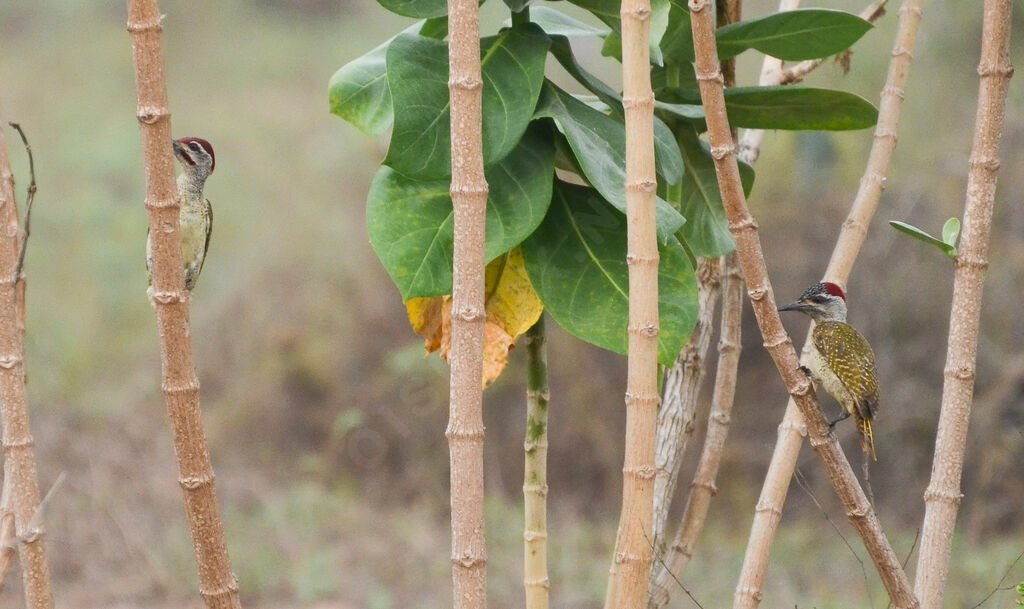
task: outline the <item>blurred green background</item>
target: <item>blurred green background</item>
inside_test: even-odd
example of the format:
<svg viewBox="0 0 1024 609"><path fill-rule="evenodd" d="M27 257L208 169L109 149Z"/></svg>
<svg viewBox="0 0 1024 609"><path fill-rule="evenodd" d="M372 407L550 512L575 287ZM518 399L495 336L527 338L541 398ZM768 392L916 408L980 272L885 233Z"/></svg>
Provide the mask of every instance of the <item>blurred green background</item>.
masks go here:
<svg viewBox="0 0 1024 609"><path fill-rule="evenodd" d="M367 0L232 0L193 2L164 0L164 48L174 135L207 137L217 149L217 172L206 185L217 219L210 253L193 301L193 333L205 415L232 557L248 607L450 607L447 502L447 368L434 357L424 358L398 294L367 244L363 200L388 140L366 136L327 112L327 81L336 69L410 23ZM125 4L82 0L3 0L0 4L0 118L22 122L34 148L39 188L27 261L29 398L43 489L68 472L46 516L59 607L198 607L196 579L162 395L154 316L145 298L143 179ZM884 225L893 218L933 231L962 208L977 86L980 3L927 3L888 187L850 283L852 321L871 339L879 358L883 400L876 436L880 460L871 473L879 512L900 556L909 551L921 518L941 389L952 272L948 259ZM967 607L983 599L1024 547L1024 321L1020 315L1024 280L1024 167L1016 161L1024 140L1020 78L1011 83L979 355L978 380L948 604ZM621 494L624 358L591 348L553 328L550 482L552 601L557 607L595 607L601 600ZM859 179L872 135L868 130L842 134L770 133L766 138L752 200L778 300L790 300L821 275ZM748 307L734 421L707 532L683 581L706 607L730 603L753 511L786 395L764 350ZM885 597L812 452L805 449L798 464L824 515L807 491L793 484L765 588L764 606L884 606ZM521 454L524 380L523 351L514 351L510 368L486 393L489 576L493 606L521 605ZM854 91L876 103L885 74L897 15L894 8L856 47L849 76L829 62L807 82ZM27 185L27 162L13 130L6 139L20 188ZM593 71L616 83L618 66L584 43ZM484 4L484 31L493 31L507 15L501 1ZM20 607L20 576L9 573L0 606ZM743 56L740 83L753 82L761 60ZM839 426L846 448L859 460L852 426ZM765 14L775 3L747 1L746 15ZM998 590L987 606L1009 606L1014 593ZM1024 564L1017 564L1003 585L1024 580ZM696 461L693 441L682 477L690 477ZM804 320L785 320L801 342ZM825 514L851 542L858 559L825 519ZM706 404L699 414L695 438L703 437ZM857 2L816 4L859 11ZM693 606L678 590L674 607Z"/></svg>

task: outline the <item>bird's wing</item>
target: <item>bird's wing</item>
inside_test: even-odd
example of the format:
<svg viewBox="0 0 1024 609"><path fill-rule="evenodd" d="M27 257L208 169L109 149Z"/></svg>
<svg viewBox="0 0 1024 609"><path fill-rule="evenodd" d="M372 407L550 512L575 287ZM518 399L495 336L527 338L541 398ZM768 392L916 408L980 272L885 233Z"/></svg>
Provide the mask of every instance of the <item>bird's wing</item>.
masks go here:
<svg viewBox="0 0 1024 609"><path fill-rule="evenodd" d="M208 220L206 226L206 231L204 249L204 262L205 260L205 255L208 254L210 241L212 230L213 217L212 206L207 198L204 202Z"/></svg>
<svg viewBox="0 0 1024 609"><path fill-rule="evenodd" d="M859 417L871 420L877 412L879 399L879 389L875 372L875 360L873 352L867 340L851 325L839 322L823 322L816 325L813 337L816 347L843 384L854 396L858 396L856 404ZM848 349L857 355L852 359L847 356Z"/></svg>

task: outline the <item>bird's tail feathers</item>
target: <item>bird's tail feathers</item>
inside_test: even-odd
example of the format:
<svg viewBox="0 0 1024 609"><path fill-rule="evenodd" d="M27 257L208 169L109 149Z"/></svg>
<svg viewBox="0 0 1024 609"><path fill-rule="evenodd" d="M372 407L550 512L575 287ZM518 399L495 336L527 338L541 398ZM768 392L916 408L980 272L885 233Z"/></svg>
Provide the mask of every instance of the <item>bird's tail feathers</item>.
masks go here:
<svg viewBox="0 0 1024 609"><path fill-rule="evenodd" d="M866 453L870 454L873 460L877 461L873 436L872 422L870 419L858 417L858 425L860 433L862 450Z"/></svg>

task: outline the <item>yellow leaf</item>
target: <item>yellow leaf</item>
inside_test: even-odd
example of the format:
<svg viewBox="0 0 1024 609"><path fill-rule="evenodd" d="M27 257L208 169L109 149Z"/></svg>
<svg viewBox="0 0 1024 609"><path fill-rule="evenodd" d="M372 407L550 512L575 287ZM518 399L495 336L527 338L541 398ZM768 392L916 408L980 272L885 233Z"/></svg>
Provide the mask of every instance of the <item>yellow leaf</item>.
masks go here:
<svg viewBox="0 0 1024 609"><path fill-rule="evenodd" d="M509 352L514 346L515 340L535 323L543 312L543 305L527 277L521 250L517 248L491 262L486 268L486 311L483 374L482 382L485 387L498 377L507 365ZM414 331L425 337L425 348L428 354L440 350L439 355L447 361L451 338L451 295L438 297L409 299L406 304L410 323Z"/></svg>

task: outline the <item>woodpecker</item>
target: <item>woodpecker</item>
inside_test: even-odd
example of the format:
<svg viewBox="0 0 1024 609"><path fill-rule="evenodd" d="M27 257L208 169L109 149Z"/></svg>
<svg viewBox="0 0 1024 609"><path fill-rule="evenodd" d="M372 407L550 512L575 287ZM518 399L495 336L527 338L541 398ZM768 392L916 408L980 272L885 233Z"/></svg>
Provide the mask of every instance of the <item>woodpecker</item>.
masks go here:
<svg viewBox="0 0 1024 609"><path fill-rule="evenodd" d="M876 461L872 428L872 422L877 412L879 397L879 389L876 376L874 352L865 337L846 321L847 317L846 295L837 284L822 281L810 287L793 303L780 307L778 311L799 311L808 315L815 321L807 367L800 367L815 383L820 385L842 405L844 412L841 416L829 423L830 427L852 415L858 423L862 449Z"/></svg>
<svg viewBox="0 0 1024 609"><path fill-rule="evenodd" d="M177 192L180 200L179 223L185 279L185 289L189 291L193 289L202 269L210 241L212 226L212 208L210 202L203 196L203 190L206 179L212 174L215 168L215 158L214 151L210 143L204 139L193 137L187 137L173 141L173 151L183 170L176 180ZM147 270L150 286L148 292L152 303L152 236L147 233Z"/></svg>

